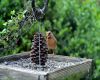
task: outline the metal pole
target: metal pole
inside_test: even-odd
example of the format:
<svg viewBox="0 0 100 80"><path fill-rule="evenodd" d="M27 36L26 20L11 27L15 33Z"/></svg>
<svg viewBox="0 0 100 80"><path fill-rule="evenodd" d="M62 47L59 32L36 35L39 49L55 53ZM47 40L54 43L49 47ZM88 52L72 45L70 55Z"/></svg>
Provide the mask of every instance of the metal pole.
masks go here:
<svg viewBox="0 0 100 80"><path fill-rule="evenodd" d="M39 66L41 66L41 56L40 45L40 24L38 28L39 28Z"/></svg>

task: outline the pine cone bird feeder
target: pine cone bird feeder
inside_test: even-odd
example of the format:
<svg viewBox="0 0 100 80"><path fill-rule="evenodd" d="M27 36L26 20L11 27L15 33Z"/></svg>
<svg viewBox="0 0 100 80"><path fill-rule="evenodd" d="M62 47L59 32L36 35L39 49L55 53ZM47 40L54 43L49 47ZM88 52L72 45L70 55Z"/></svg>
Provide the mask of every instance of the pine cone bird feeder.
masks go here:
<svg viewBox="0 0 100 80"><path fill-rule="evenodd" d="M36 33L34 36L34 43L32 45L32 50L30 55L31 59L31 61L37 65L39 65L44 66L47 60L48 50L45 38L44 37L42 34L43 33Z"/></svg>
<svg viewBox="0 0 100 80"><path fill-rule="evenodd" d="M46 40L42 34L41 32L40 34L40 25L39 27L39 32L34 35L34 41L32 45L32 48L31 55L30 55L32 63L35 63L37 65L44 66L47 60L48 50L46 42ZM36 8L35 1L36 0L32 0L32 6L33 12L33 16L35 19L35 20L39 21L37 20L42 20L43 17L47 8L48 2L48 0L44 0L44 6L41 8Z"/></svg>

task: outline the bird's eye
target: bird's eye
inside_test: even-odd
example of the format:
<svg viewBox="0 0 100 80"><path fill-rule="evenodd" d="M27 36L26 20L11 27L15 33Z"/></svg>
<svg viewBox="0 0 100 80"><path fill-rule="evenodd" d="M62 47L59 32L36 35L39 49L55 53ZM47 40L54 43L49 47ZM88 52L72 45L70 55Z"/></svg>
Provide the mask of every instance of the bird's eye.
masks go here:
<svg viewBox="0 0 100 80"><path fill-rule="evenodd" d="M51 33L48 33L49 36Z"/></svg>

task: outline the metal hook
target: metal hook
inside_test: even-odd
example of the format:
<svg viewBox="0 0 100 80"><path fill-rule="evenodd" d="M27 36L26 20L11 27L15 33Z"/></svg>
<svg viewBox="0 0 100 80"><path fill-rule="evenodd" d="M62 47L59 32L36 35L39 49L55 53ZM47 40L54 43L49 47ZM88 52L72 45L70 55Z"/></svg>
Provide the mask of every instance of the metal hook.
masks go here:
<svg viewBox="0 0 100 80"><path fill-rule="evenodd" d="M44 6L41 8L36 8L35 4L35 0L32 0L32 6L34 17L37 19L35 20L40 20L40 19L44 17L42 16L44 16L48 6L48 0L44 0Z"/></svg>

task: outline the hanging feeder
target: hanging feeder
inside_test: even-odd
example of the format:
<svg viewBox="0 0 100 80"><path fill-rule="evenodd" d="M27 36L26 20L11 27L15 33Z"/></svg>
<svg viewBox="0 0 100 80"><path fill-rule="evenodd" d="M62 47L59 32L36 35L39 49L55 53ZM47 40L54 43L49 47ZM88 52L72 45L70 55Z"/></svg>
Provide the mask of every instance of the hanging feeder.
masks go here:
<svg viewBox="0 0 100 80"><path fill-rule="evenodd" d="M32 47L33 45L32 50L32 51L30 55L31 59L32 62L35 63L37 69L38 67L41 68L39 67L44 67L45 64L47 60L48 50L45 38L41 32L40 29L41 26L38 27L39 32L38 32L34 35L34 39L33 42L34 40ZM41 8L36 8L35 1L36 0L32 0L32 11L33 9L32 13L35 21L36 19L37 21L42 19L45 14L48 3L48 0L44 0L44 6Z"/></svg>

